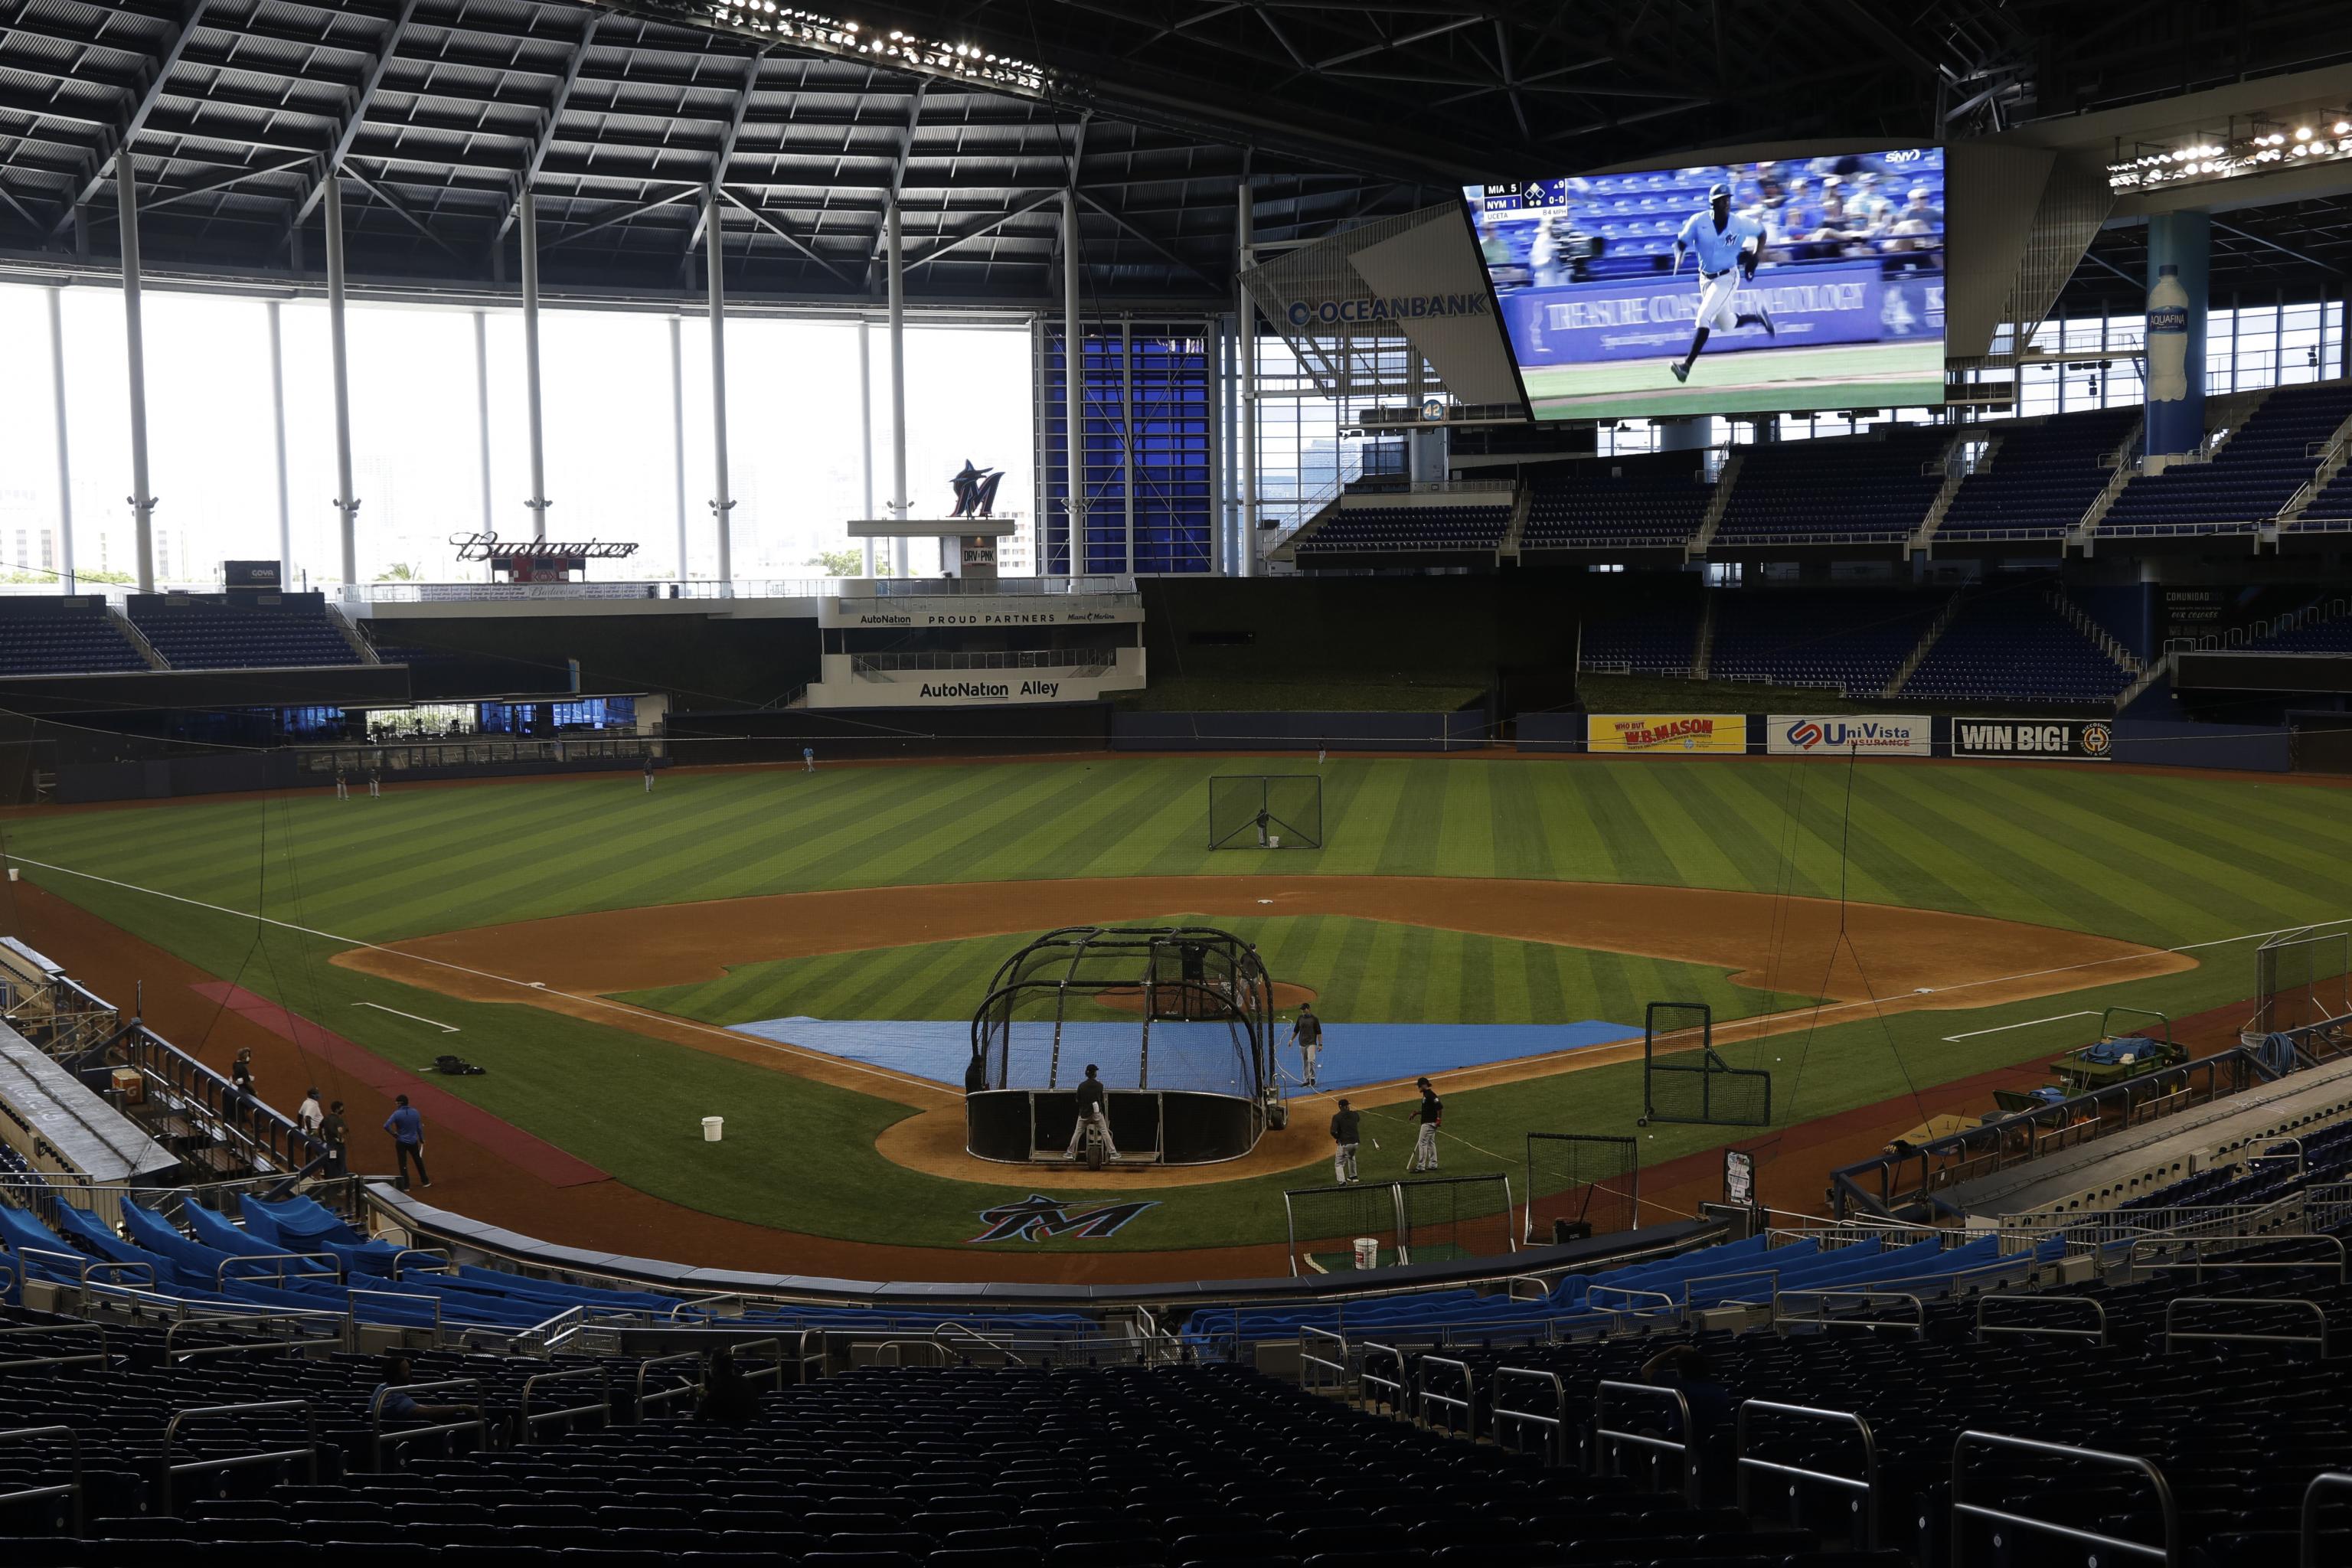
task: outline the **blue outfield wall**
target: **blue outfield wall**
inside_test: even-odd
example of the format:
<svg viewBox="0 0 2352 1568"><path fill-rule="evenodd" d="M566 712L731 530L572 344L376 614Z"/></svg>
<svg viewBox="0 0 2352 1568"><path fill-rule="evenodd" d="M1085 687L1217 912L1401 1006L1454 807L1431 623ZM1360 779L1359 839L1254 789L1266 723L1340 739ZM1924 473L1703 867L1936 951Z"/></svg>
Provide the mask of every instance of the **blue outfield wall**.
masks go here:
<svg viewBox="0 0 2352 1568"><path fill-rule="evenodd" d="M2235 725L2123 719L2114 722L2116 758L2127 763L2274 773L2286 773L2292 768L2292 735L2284 727Z"/></svg>
<svg viewBox="0 0 2352 1568"><path fill-rule="evenodd" d="M1484 712L1476 710L1458 712L1259 711L1114 712L1111 719L1110 745L1116 751L1329 750L1335 752L1440 752L1478 747L1487 743Z"/></svg>

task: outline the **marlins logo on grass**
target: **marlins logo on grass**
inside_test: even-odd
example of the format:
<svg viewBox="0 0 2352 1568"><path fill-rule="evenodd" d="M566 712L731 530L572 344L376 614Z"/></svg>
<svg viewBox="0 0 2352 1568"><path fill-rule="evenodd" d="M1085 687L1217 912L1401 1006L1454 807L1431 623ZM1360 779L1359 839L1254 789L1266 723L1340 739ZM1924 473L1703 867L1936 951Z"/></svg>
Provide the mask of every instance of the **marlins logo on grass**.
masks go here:
<svg viewBox="0 0 2352 1568"><path fill-rule="evenodd" d="M1018 1239L1035 1242L1064 1236L1095 1238L1108 1237L1150 1207L1157 1206L1156 1201L1138 1201L1067 1213L1065 1201L1033 1193L1026 1200L984 1208L979 1215L989 1228L971 1240L972 1245Z"/></svg>

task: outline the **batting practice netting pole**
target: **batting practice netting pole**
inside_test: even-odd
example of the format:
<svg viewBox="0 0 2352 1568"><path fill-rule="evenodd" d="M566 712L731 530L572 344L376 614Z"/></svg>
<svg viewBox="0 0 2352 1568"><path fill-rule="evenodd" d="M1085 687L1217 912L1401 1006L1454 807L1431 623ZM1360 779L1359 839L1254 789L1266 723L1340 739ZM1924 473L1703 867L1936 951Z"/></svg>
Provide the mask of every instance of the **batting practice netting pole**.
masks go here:
<svg viewBox="0 0 2352 1568"><path fill-rule="evenodd" d="M2256 1008L2242 1035L2242 1043L2257 1044L2271 1034L2292 1031L2352 1015L2352 932L2336 931L2315 935L2308 928L2271 939L2257 950Z"/></svg>
<svg viewBox="0 0 2352 1568"><path fill-rule="evenodd" d="M1639 1174L1638 1142L1630 1137L1533 1132L1527 1134L1524 1244L1537 1246L1630 1230L1638 1227Z"/></svg>
<svg viewBox="0 0 2352 1568"><path fill-rule="evenodd" d="M1358 1268L1358 1243L1370 1243L1371 1268L1504 1255L1517 1250L1517 1224L1507 1174L1494 1173L1295 1189L1284 1193L1292 1274L1329 1273Z"/></svg>
<svg viewBox="0 0 2352 1568"><path fill-rule="evenodd" d="M1771 1123L1771 1076L1764 1070L1733 1068L1712 1047L1711 1008L1705 1004L1653 1002L1646 1008L1644 1039L1644 1113L1637 1125L1662 1122L1753 1126Z"/></svg>
<svg viewBox="0 0 2352 1568"><path fill-rule="evenodd" d="M1209 780L1209 848L1320 848L1324 838L1320 776L1313 774L1282 775L1217 775Z"/></svg>

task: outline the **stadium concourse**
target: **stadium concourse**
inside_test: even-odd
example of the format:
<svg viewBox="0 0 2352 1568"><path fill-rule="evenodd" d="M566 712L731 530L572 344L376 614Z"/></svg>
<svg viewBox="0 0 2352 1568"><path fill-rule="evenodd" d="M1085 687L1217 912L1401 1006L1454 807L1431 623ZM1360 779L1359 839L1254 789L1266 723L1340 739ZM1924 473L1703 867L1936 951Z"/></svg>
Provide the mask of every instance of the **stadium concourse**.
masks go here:
<svg viewBox="0 0 2352 1568"><path fill-rule="evenodd" d="M2249 1568L2352 1562L2352 10L1945 3L1914 26L1822 0L1562 7L899 1L874 15L720 0L18 0L1 26L0 572L0 1568L408 1563L1436 1568Z"/></svg>

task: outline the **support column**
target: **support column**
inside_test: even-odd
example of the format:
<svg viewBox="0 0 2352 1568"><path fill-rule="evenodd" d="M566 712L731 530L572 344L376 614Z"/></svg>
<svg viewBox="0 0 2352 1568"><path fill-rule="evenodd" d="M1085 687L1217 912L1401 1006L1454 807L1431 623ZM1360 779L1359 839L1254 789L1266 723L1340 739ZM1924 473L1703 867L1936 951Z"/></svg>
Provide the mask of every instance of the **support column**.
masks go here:
<svg viewBox="0 0 2352 1568"><path fill-rule="evenodd" d="M888 353L891 397L890 423L892 452L893 492L888 507L889 516L903 521L908 516L904 342L904 289L902 217L895 197L887 207L885 227ZM894 574L904 580L908 571L908 542L902 535L890 542Z"/></svg>
<svg viewBox="0 0 2352 1568"><path fill-rule="evenodd" d="M294 583L294 558L292 546L282 343L281 302L270 300L267 305L274 435L275 472L278 522L280 586L290 590Z"/></svg>
<svg viewBox="0 0 2352 1568"><path fill-rule="evenodd" d="M549 505L544 488L542 408L539 342L539 269L534 194L527 183L519 200L519 236L523 324L528 453L531 492L525 505L530 510L534 541L546 539L546 510Z"/></svg>
<svg viewBox="0 0 2352 1568"><path fill-rule="evenodd" d="M345 263L339 169L331 164L322 181L322 217L325 232L332 391L337 460L338 491L334 503L339 518L339 559L342 583L349 588L357 583L355 521L360 503L353 494L345 309Z"/></svg>
<svg viewBox="0 0 2352 1568"><path fill-rule="evenodd" d="M51 353L53 415L58 499L58 576L64 594L78 593L73 530L71 478L61 300L63 291L60 287L48 289L47 308Z"/></svg>
<svg viewBox="0 0 2352 1568"><path fill-rule="evenodd" d="M875 515L875 466L874 462L871 394L870 334L868 323L861 318L857 328L861 450L863 487L862 518L872 519ZM875 547L872 536L860 540L863 576L871 579L875 574Z"/></svg>
<svg viewBox="0 0 2352 1568"><path fill-rule="evenodd" d="M1067 574L1074 577L1086 574L1085 432L1083 416L1085 353L1080 315L1077 218L1075 191L1066 186L1061 195L1065 310L1065 406L1066 475L1066 506L1068 539Z"/></svg>
<svg viewBox="0 0 2352 1568"><path fill-rule="evenodd" d="M723 595L732 595L731 512L735 504L730 490L724 337L723 248L721 243L719 199L715 193L708 197L704 228L707 260L707 300L710 343L715 493L709 503L717 524L717 574Z"/></svg>
<svg viewBox="0 0 2352 1568"><path fill-rule="evenodd" d="M1655 449L1660 452L1692 451L1704 449L1710 444L1711 420L1705 416L1675 417L1653 420L1655 432Z"/></svg>
<svg viewBox="0 0 2352 1568"><path fill-rule="evenodd" d="M1134 385L1131 319L1123 317L1120 328L1122 378L1122 406L1119 422L1122 437L1122 490L1124 500L1124 571L1130 575L1136 571L1136 511L1135 496L1136 470L1134 443Z"/></svg>
<svg viewBox="0 0 2352 1568"><path fill-rule="evenodd" d="M688 545L686 494L687 478L684 447L684 397L682 348L682 318L673 314L668 321L668 331L673 402L673 441L674 498L677 580L684 581L688 577Z"/></svg>
<svg viewBox="0 0 2352 1568"><path fill-rule="evenodd" d="M150 487L145 401L142 300L142 267L139 240L136 183L132 159L127 145L116 160L128 372L131 456L132 464L132 493L130 499L134 517L137 585L142 593L152 593L155 587L152 513L156 502Z"/></svg>
<svg viewBox="0 0 2352 1568"><path fill-rule="evenodd" d="M472 312L475 342L480 531L486 533L494 531L488 357L488 353L486 312L478 310Z"/></svg>
<svg viewBox="0 0 2352 1568"><path fill-rule="evenodd" d="M1236 348L1240 374L1237 389L1239 410L1237 444L1241 502L1235 538L1236 575L1252 577L1257 551L1257 473L1259 463L1256 401L1257 359L1255 308L1245 289L1237 285ZM1238 269L1245 271L1253 265L1253 192L1245 180L1237 194Z"/></svg>
<svg viewBox="0 0 2352 1568"><path fill-rule="evenodd" d="M1225 554L1224 535L1232 513L1226 486L1231 463L1225 450L1231 423L1225 407L1227 359L1223 320L1213 316L1206 321L1207 371L1209 377L1207 462L1209 473L1210 524L1210 571L1213 575L1223 573Z"/></svg>
<svg viewBox="0 0 2352 1568"><path fill-rule="evenodd" d="M2156 459L2200 451L2205 429L2206 342L2210 219L2203 211L2183 211L2152 216L2148 221L2146 454Z"/></svg>

